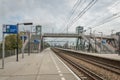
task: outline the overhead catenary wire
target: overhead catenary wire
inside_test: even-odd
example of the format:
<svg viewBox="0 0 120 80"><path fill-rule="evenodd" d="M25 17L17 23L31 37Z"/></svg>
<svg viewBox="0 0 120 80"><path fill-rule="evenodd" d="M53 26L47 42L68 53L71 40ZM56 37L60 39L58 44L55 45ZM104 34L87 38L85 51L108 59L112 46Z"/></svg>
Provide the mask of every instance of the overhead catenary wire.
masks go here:
<svg viewBox="0 0 120 80"><path fill-rule="evenodd" d="M77 0L72 9L70 13L70 15L68 19L68 23L70 21L73 16L75 12L79 5L80 6L81 5L82 7L82 1L86 1L84 0ZM64 32L66 30L66 26L65 29L61 32ZM54 39L55 40L58 38ZM66 23L66 25L67 25L67 24Z"/></svg>
<svg viewBox="0 0 120 80"><path fill-rule="evenodd" d="M120 12L116 12L118 13L115 13L103 20L96 25L93 25L95 26L91 28L95 28L105 24L111 22L111 21L116 19L120 17ZM117 1L113 3L112 7L109 9L113 9L114 6L115 8L118 4L119 2L120 4L120 1L117 0Z"/></svg>
<svg viewBox="0 0 120 80"><path fill-rule="evenodd" d="M68 23L67 27L67 31L77 20L81 19L79 18L82 17L94 4L98 1L96 0L91 0L93 1L89 1L91 2L87 4L89 5L85 5L87 6L76 16L78 17L76 17L69 23ZM70 25L70 26L69 27L69 25Z"/></svg>
<svg viewBox="0 0 120 80"><path fill-rule="evenodd" d="M99 23L93 27L90 28L96 28L97 27L105 24L111 22L111 21L120 17L119 13L115 14L112 14L114 15L110 16L103 20ZM87 30L89 30L88 28Z"/></svg>
<svg viewBox="0 0 120 80"><path fill-rule="evenodd" d="M85 30L87 31L90 30L89 27L92 29L93 28L95 28L110 22L120 17L120 12L119 12L112 14L112 15L107 17L107 18L101 20L98 24L87 27L89 28ZM120 1L116 0L118 1L114 2L114 3L110 9L114 9L112 8L115 7L119 4L117 3L120 3ZM98 19L93 20L96 21ZM105 10L105 12L106 12L106 11Z"/></svg>
<svg viewBox="0 0 120 80"><path fill-rule="evenodd" d="M68 25L66 25L70 27L69 28L77 21L90 9L97 1L98 0L93 0L80 12L77 16L77 17L73 19L71 23Z"/></svg>
<svg viewBox="0 0 120 80"><path fill-rule="evenodd" d="M83 0L77 0L73 7L71 12L73 13L78 6L81 2Z"/></svg>
<svg viewBox="0 0 120 80"><path fill-rule="evenodd" d="M112 21L120 17L120 12L117 13L112 15L103 20L99 23L93 27L90 28L95 28L99 26L103 25ZM89 29L88 28L88 30L89 30Z"/></svg>
<svg viewBox="0 0 120 80"><path fill-rule="evenodd" d="M73 10L72 8L71 15L69 20L69 22L71 18L75 16L74 15L77 9L79 8L79 10L83 8L82 7L84 4L86 0L77 0L80 2L77 2L76 6ZM78 13L79 13L79 12L78 11Z"/></svg>
<svg viewBox="0 0 120 80"><path fill-rule="evenodd" d="M79 17L82 17L94 4L98 1L96 0L92 0L91 2L90 0L90 4L89 2L87 6L86 4L86 6L83 10L79 12L77 16L74 18L73 19L71 22L70 20L68 24L67 22L67 30L77 21L81 18ZM65 27L64 31L66 29ZM83 5L83 4L82 3L82 5Z"/></svg>
<svg viewBox="0 0 120 80"><path fill-rule="evenodd" d="M113 2L115 3L111 6L114 7L120 3L120 1L118 0L115 2Z"/></svg>
<svg viewBox="0 0 120 80"><path fill-rule="evenodd" d="M66 30L67 26L72 19L73 16L74 18L74 15L78 7L81 7L80 10L82 7L82 6L86 0L77 0L77 1L73 7L71 12L70 13L70 17L69 15L68 21L65 26L65 29L61 32L64 32Z"/></svg>
<svg viewBox="0 0 120 80"><path fill-rule="evenodd" d="M111 16L102 21L95 25L93 26L95 27L91 27L92 29L100 26L110 22L120 17L120 12L116 14L114 14ZM88 27L88 29L86 31L90 29Z"/></svg>
<svg viewBox="0 0 120 80"><path fill-rule="evenodd" d="M67 23L67 27L64 29L64 32L66 28L67 28L67 31L77 20L79 20L80 17L82 17L86 13L88 9L89 10L97 2L97 0L92 0L92 1L90 1L90 3L88 3L88 5L87 4L85 8L84 7L82 11L78 12L78 15L74 18L72 19L72 21L68 21L68 23ZM85 2L85 0L84 0L84 3L83 4L81 3L81 9ZM94 3L92 4L92 3ZM94 2L95 2L95 3ZM73 15L73 14L72 15ZM81 15L81 16L80 15ZM80 16L80 17L79 16ZM71 25L72 24L72 25Z"/></svg>
<svg viewBox="0 0 120 80"><path fill-rule="evenodd" d="M88 5L77 15L77 17L76 17L72 20L72 24L74 24L77 20L79 20L80 17L82 17L85 14L85 12L87 12L97 2L97 0L92 0L90 3L88 3ZM69 24L67 25L67 27L69 29L72 25L68 27ZM74 20L75 22L73 23ZM76 21L75 20L76 20Z"/></svg>

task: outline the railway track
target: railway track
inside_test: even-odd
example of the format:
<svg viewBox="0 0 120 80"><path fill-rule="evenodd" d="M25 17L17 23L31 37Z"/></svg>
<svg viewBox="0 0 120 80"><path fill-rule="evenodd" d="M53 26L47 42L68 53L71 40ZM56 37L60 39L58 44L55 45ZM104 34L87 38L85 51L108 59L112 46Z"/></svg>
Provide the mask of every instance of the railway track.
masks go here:
<svg viewBox="0 0 120 80"><path fill-rule="evenodd" d="M98 66L110 71L120 75L120 61L110 60L112 59L107 59L103 58L90 55L77 53L73 52L69 52L63 51L61 52L65 52L65 53L74 57L78 59L80 59L87 62Z"/></svg>
<svg viewBox="0 0 120 80"><path fill-rule="evenodd" d="M81 55L78 53L73 52L65 51L58 49L52 49L56 54L57 52L57 56L58 55L63 59L66 61L75 68L80 71L84 73L86 77L87 76L89 79L86 80L107 80L105 79L99 75L97 74L93 71L92 71L84 66L79 64L75 61L73 60L75 59L65 57L65 54L67 57L67 55L77 59L80 60L82 60L86 62L100 67L107 70L119 75L120 75L120 69L119 64L116 64L116 62L114 66L113 63L114 61L111 63L107 61L103 62L105 61L103 59L99 60L98 58L89 57L85 55L84 57L83 54ZM59 53L64 53L64 55L62 54Z"/></svg>
<svg viewBox="0 0 120 80"><path fill-rule="evenodd" d="M53 50L56 54L57 52L57 56L58 55L64 60L78 70L84 74L87 78L87 80L106 80L104 79L103 78L92 71L81 65L75 62L72 58L68 58L58 53L57 51Z"/></svg>
<svg viewBox="0 0 120 80"><path fill-rule="evenodd" d="M79 56L81 55L68 54L69 55L70 55L78 59L80 59L84 61L92 64L100 67L115 73L120 75L120 67L109 64L102 61L99 61L92 58L84 57Z"/></svg>

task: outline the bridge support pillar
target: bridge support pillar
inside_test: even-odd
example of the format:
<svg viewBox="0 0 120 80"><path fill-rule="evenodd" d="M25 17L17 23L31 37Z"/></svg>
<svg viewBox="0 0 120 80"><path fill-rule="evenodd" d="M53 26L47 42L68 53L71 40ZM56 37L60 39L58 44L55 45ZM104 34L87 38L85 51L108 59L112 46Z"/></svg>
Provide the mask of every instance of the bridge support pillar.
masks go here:
<svg viewBox="0 0 120 80"><path fill-rule="evenodd" d="M120 56L120 32L117 32L116 35L118 35L118 53Z"/></svg>
<svg viewBox="0 0 120 80"><path fill-rule="evenodd" d="M83 38L78 38L76 44L76 50L83 50L85 45L85 42L81 39Z"/></svg>
<svg viewBox="0 0 120 80"><path fill-rule="evenodd" d="M39 35L40 36L39 40L40 38L39 42L40 41L39 43L38 52L42 51L42 26L41 25L37 25L36 28L36 35Z"/></svg>
<svg viewBox="0 0 120 80"><path fill-rule="evenodd" d="M76 44L76 50L79 50L79 44L80 38L78 38Z"/></svg>

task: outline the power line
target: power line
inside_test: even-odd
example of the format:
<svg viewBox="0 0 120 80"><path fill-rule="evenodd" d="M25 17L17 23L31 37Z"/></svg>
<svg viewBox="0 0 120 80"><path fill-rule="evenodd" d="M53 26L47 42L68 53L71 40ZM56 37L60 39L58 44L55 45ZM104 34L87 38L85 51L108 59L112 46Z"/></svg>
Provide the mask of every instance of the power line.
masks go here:
<svg viewBox="0 0 120 80"><path fill-rule="evenodd" d="M77 0L72 9L72 12L74 12L74 10L78 7L79 3L83 0Z"/></svg>
<svg viewBox="0 0 120 80"><path fill-rule="evenodd" d="M93 5L97 2L97 0L93 0L89 3L88 4L77 16L77 17L74 18L71 23L68 23L67 28L68 30L78 19L79 21L79 18L83 16Z"/></svg>
<svg viewBox="0 0 120 80"><path fill-rule="evenodd" d="M87 4L86 6L82 11L78 13L77 17L73 18L74 19L70 22L69 20L69 23L67 25L67 29L69 29L78 19L79 21L79 18L83 16L93 5L98 1L96 0L92 0L89 4L88 2L88 6ZM82 7L85 2L86 1L84 1L83 5L81 2L82 6L81 4ZM64 32L66 29L65 27ZM76 7L76 9L77 9L77 8ZM72 13L72 15L73 15L73 14Z"/></svg>
<svg viewBox="0 0 120 80"><path fill-rule="evenodd" d="M100 26L110 22L120 17L120 12L116 14L114 14L111 16L107 18L103 21L102 21L98 24L93 27L91 27L92 29ZM88 28L86 31L89 30Z"/></svg>
<svg viewBox="0 0 120 80"><path fill-rule="evenodd" d="M69 28L77 21L90 9L97 1L98 0L93 0L82 10L83 11L79 13L76 18L74 18L72 22L68 25L69 27Z"/></svg>
<svg viewBox="0 0 120 80"><path fill-rule="evenodd" d="M70 22L70 20L73 15L78 7L78 6L80 6L82 3L81 3L83 0L77 0L77 2L74 5L71 12L70 12L69 21L68 22ZM62 32L64 32L66 30L66 26L65 29ZM54 39L55 40L58 38ZM66 24L67 25L68 23ZM85 0L84 1L85 1Z"/></svg>
<svg viewBox="0 0 120 80"><path fill-rule="evenodd" d="M69 14L71 14L68 20L68 23L66 25L65 30L64 28L63 33L66 29L67 28L69 28L67 26L71 20L71 19L73 16L78 7L83 5L83 3L82 5L83 1L85 2L87 0L82 0L78 0L73 7L71 13Z"/></svg>
<svg viewBox="0 0 120 80"><path fill-rule="evenodd" d="M120 12L113 14L105 19L100 21L98 24L92 26L95 26L90 28L96 28L97 27L105 24L112 21L113 20L120 17L119 13L120 15ZM117 1L113 3L112 7L109 9L113 9L114 6L115 8L118 4L119 3L120 3L118 0ZM98 19L93 20L96 21ZM86 31L90 29L88 27L88 29ZM106 12L105 10L104 13Z"/></svg>

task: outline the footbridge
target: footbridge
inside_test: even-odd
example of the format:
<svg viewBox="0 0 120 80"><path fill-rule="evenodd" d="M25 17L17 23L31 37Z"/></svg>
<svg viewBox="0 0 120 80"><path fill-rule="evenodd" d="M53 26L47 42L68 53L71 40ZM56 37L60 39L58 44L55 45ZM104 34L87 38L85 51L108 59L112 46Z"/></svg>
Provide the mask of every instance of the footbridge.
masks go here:
<svg viewBox="0 0 120 80"><path fill-rule="evenodd" d="M114 42L115 38L114 37L106 35L100 36L102 35L98 35L90 34L92 35L87 35L83 33L78 33L80 34L74 33L46 33L39 35L37 35L33 33L32 35L31 33L31 40L30 38L31 45L35 43L33 41L37 39L38 40L39 40L41 44L39 45L40 44L35 44L38 48L38 45L40 50L40 45L42 50L44 48L42 48L44 45L44 41L45 43L44 38L76 38L77 42L76 40L76 49L79 50L85 50L86 46L86 42L88 45L88 51L92 50L100 53L106 52L104 53L115 53L116 48L115 48L109 44L107 43L110 42L111 41L112 43L112 39ZM106 44L103 45L101 42L101 39L103 39L107 41L109 42L106 42Z"/></svg>
<svg viewBox="0 0 120 80"><path fill-rule="evenodd" d="M98 38L101 39L101 36L99 35L94 36L90 35L86 35L81 33L82 34L78 33L80 34L74 33L45 33L41 36L44 37L49 37L62 38L79 38L77 37L82 38L82 36L84 36L90 38L90 37L92 38L96 37L94 38ZM102 38L103 39L113 39L115 38L107 35L103 35Z"/></svg>
<svg viewBox="0 0 120 80"><path fill-rule="evenodd" d="M83 33L78 33L80 34L74 33L44 33L42 36L42 38L50 37L51 38L76 38L77 40L76 45L76 49L80 50L79 49L81 45L81 49L85 49L85 44L86 42L90 45L88 51L90 48L90 47L96 51L101 53L101 51L103 51L102 54L103 52L110 53L114 53L115 52L115 48L111 47L111 45L109 45L106 41L106 44L102 45L101 43L101 39L103 39L107 41L115 40L115 38L111 36L105 35L100 36L102 35L93 35L95 34L86 35ZM103 50L100 49L104 48L103 49Z"/></svg>

